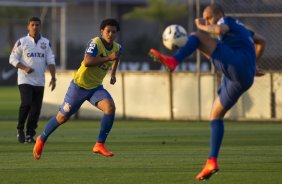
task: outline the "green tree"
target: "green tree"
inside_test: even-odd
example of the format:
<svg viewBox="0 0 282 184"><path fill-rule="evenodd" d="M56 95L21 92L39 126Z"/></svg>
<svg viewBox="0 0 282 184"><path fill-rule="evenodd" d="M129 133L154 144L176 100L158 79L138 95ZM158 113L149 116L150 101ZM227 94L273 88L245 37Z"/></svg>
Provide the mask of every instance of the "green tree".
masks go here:
<svg viewBox="0 0 282 184"><path fill-rule="evenodd" d="M165 0L148 0L148 5L144 7L137 7L133 9L134 10L130 12L123 15L123 19L127 20L130 19L138 19L148 21L156 21L161 24L163 24L167 21L171 21L181 17L188 16L187 5L182 4L178 3L169 3Z"/></svg>
<svg viewBox="0 0 282 184"><path fill-rule="evenodd" d="M122 16L123 20L130 20L135 19L144 21L149 22L153 22L158 25L158 30L156 30L156 35L161 35L161 34L164 29L165 24L166 22L175 20L178 18L182 18L186 16L188 16L188 8L186 4L180 3L169 3L165 0L149 0L146 2L148 2L147 6L141 7L135 7L132 11L127 13Z"/></svg>

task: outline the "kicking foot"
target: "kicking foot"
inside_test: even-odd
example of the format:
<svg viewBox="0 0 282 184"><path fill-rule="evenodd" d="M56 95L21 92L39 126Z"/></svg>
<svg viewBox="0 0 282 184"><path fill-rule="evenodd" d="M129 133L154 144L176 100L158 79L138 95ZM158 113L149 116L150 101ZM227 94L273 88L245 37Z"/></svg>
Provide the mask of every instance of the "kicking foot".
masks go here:
<svg viewBox="0 0 282 184"><path fill-rule="evenodd" d="M150 49L149 54L148 52L149 56L150 56L155 60L153 61L158 61L162 63L166 68L169 72L170 72L174 71L176 67L178 64L177 60L174 58L170 56L164 55L160 53L156 50L154 49Z"/></svg>

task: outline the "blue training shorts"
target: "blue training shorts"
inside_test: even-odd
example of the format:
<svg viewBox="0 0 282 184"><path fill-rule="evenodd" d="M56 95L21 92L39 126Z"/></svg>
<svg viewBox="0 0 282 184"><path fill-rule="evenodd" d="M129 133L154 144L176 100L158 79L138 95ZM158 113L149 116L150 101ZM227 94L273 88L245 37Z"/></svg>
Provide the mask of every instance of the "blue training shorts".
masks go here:
<svg viewBox="0 0 282 184"><path fill-rule="evenodd" d="M73 80L72 80L69 87L64 99L64 101L59 110L59 111L65 115L70 117L73 114L77 112L80 107L86 100L90 102L92 105L96 106L98 102L104 99L109 98L107 99L112 99L112 98L108 91L101 85L93 89L88 90L80 87L73 82Z"/></svg>
<svg viewBox="0 0 282 184"><path fill-rule="evenodd" d="M217 70L221 71L223 74L222 82L218 90L218 94L221 102L225 109L228 110L236 103L241 95L252 86L254 79L256 64L255 51L248 48L233 49L223 43L218 42L216 48L211 57L212 62Z"/></svg>

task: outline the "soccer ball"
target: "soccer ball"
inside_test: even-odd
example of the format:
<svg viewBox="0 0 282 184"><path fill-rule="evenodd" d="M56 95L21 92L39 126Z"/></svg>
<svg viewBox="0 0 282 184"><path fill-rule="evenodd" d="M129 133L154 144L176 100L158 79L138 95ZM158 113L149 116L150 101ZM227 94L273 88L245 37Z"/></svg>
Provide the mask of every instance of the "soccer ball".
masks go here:
<svg viewBox="0 0 282 184"><path fill-rule="evenodd" d="M186 44L187 40L187 33L185 29L181 26L179 25L174 25L167 26L162 35L162 37L163 43L166 48L170 50L176 49L182 47Z"/></svg>

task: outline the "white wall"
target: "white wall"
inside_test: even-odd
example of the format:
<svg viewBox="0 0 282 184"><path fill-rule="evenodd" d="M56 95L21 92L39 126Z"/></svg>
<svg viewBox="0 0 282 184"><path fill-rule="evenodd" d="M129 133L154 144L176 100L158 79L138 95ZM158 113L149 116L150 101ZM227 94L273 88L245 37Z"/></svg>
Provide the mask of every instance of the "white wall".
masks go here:
<svg viewBox="0 0 282 184"><path fill-rule="evenodd" d="M215 79L213 75L207 74L202 74L200 78L200 86L198 86L198 80L196 74L192 73L183 73L177 72L172 74L171 79L169 74L165 72L126 72L117 74L117 82L114 86L109 84L109 75L104 79L104 88L108 90L114 99L116 106L116 118L134 118L157 119L168 120L172 119L179 120L187 120L198 119L207 120L209 116L213 101L216 95L217 90L214 86ZM271 119L271 75L267 73L264 77L256 78L253 86L241 97L237 103L228 113L226 118L233 119ZM63 101L66 92L72 77L72 71L68 72L58 72L57 79L57 88L51 93L48 86L50 78L50 74L46 73L46 84L41 117L49 117L55 115ZM86 101L79 111L79 118L100 118L103 113ZM276 112L277 118L282 118L282 87L280 87L279 79L281 78L282 74L274 74L273 77L277 79L274 83L274 87L276 91Z"/></svg>
<svg viewBox="0 0 282 184"><path fill-rule="evenodd" d="M170 105L169 82L169 76L165 73L125 73L124 78L124 90L125 110L125 114L127 118L140 118L161 119L170 119Z"/></svg>
<svg viewBox="0 0 282 184"><path fill-rule="evenodd" d="M271 101L270 94L271 94L270 87L270 74L266 74L265 76L261 77L256 77L253 85L248 91L244 93L238 101L236 105L232 108L226 116L227 118L234 119L242 118L253 119L270 119L271 117L271 104L270 99Z"/></svg>
<svg viewBox="0 0 282 184"><path fill-rule="evenodd" d="M282 119L282 73L278 73L273 75L273 87L276 94L275 96L276 100L276 114L277 118Z"/></svg>

